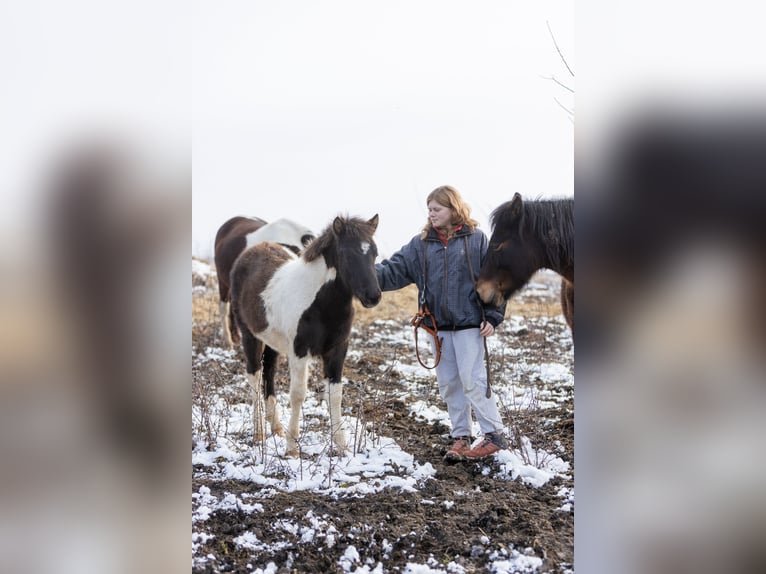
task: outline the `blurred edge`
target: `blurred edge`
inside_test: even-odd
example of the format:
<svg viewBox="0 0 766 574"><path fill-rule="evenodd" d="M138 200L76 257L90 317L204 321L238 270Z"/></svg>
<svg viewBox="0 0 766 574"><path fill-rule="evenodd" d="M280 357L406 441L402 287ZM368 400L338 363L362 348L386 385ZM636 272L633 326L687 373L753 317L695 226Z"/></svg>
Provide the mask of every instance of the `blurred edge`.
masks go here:
<svg viewBox="0 0 766 574"><path fill-rule="evenodd" d="M731 85L731 95L703 101L671 86L648 82L606 122L599 147L582 146L577 150L601 150L576 162L576 250L578 265L576 376L576 567L587 573L747 573L766 570L766 490L766 466L762 445L766 430L766 357L766 139L766 99ZM578 125L578 139L593 137L586 120Z"/></svg>
<svg viewBox="0 0 766 574"><path fill-rule="evenodd" d="M104 572L165 570L188 556L188 545L179 545L178 516L188 520L188 415L191 401L188 386L188 315L191 303L188 285L188 246L190 214L189 169L170 164L162 176L134 155L129 144L115 135L70 144L52 158L36 221L28 221L30 239L17 241L3 259L4 275L12 280L3 286L2 362L2 454L4 462L0 475L3 503L2 528L9 552L2 552L3 571L84 571ZM45 552L32 552L37 536L51 536Z"/></svg>
<svg viewBox="0 0 766 574"><path fill-rule="evenodd" d="M750 4L736 0L724 6L686 1L627 3L581 0L577 1L577 67L575 179L577 279L578 283L575 414L576 490L575 569L588 574L748 573L765 571L766 463L761 453L766 429L766 381L763 353L765 338L766 106L766 76L756 71L765 47L760 21Z"/></svg>
<svg viewBox="0 0 766 574"><path fill-rule="evenodd" d="M621 572L661 573L754 572L766 568L766 550L762 543L766 525L766 460L761 456L766 427L766 372L763 351L766 346L766 226L766 109L729 105L693 111L672 103L662 106L656 102L627 116L611 131L610 156L577 181L578 341L576 352L576 435L578 519L576 523L576 561L589 572L611 572L615 563Z"/></svg>
<svg viewBox="0 0 766 574"><path fill-rule="evenodd" d="M190 10L182 2L74 2L5 3L0 13L0 68L3 78L3 105L0 109L0 192L3 198L0 264L3 280L0 289L0 509L0 572L170 572L189 568L189 345L189 244L191 215Z"/></svg>

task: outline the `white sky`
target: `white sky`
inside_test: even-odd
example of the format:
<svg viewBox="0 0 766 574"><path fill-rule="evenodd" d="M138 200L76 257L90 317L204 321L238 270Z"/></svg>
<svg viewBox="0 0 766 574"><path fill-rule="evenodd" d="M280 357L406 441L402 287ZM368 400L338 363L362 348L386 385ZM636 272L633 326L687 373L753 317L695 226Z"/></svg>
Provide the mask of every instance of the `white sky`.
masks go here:
<svg viewBox="0 0 766 574"><path fill-rule="evenodd" d="M216 229L232 215L255 215L268 220L289 217L320 232L339 212L366 217L379 213L378 246L382 255L390 255L419 231L425 219L425 197L434 188L445 183L458 187L487 233L489 212L518 191L525 197L573 195L573 124L554 98L572 110L574 96L549 79L552 75L574 89L574 82L558 54L546 26L548 21L567 62L575 73L572 2L495 0L478 3L443 1L360 2L356 1L216 2L196 1L194 10L193 254L209 258Z"/></svg>

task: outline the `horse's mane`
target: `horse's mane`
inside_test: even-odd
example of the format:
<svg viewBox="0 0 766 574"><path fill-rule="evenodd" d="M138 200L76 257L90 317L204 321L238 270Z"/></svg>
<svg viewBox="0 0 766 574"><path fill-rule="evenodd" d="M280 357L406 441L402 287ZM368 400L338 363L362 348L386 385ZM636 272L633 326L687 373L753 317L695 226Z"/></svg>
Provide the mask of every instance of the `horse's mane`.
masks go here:
<svg viewBox="0 0 766 574"><path fill-rule="evenodd" d="M574 259L574 236L573 197L561 199L522 201L523 209L520 217L512 212L511 207L513 202L509 201L502 204L491 213L490 220L492 229L517 225L522 239L527 235L539 238L545 246L549 258L554 264L570 262Z"/></svg>
<svg viewBox="0 0 766 574"><path fill-rule="evenodd" d="M303 259L308 262L315 260L336 242L336 234L334 230L335 219L320 233L320 235L312 241L302 255ZM344 225L343 234L353 240L364 241L371 241L374 231L368 222L358 217L338 216Z"/></svg>

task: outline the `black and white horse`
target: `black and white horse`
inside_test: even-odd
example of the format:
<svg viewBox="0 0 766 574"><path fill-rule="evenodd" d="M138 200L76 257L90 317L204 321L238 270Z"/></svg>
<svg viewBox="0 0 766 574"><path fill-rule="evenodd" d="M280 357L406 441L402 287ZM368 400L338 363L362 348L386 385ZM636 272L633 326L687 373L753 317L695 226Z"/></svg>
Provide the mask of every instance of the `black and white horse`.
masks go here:
<svg viewBox="0 0 766 574"><path fill-rule="evenodd" d="M333 441L340 453L347 449L345 435L341 425L342 374L354 312L352 302L354 296L366 307L373 307L382 299L374 267L377 251L373 236L378 224L378 215L367 221L357 218L337 217L299 257L276 243L261 243L245 250L235 263L231 275L231 293L232 315L241 332L248 377L254 393L253 407L254 441L264 439L265 429L260 407L261 387L258 380L262 367L261 358L264 344L287 356L290 373L290 397L291 413L286 442L286 456L298 456L299 415L307 392L308 364L313 359L322 359L330 416L330 425ZM273 434L284 434L276 408L276 398L273 386L265 389L265 413Z"/></svg>
<svg viewBox="0 0 766 574"><path fill-rule="evenodd" d="M229 316L230 286L230 274L236 259L245 249L261 242L269 241L281 244L298 254L315 238L315 234L303 225L287 219L281 219L268 223L260 218L237 216L226 221L217 232L214 245L214 256L219 288L219 309L222 329L229 348L233 348L239 341L239 334L235 325L231 324Z"/></svg>

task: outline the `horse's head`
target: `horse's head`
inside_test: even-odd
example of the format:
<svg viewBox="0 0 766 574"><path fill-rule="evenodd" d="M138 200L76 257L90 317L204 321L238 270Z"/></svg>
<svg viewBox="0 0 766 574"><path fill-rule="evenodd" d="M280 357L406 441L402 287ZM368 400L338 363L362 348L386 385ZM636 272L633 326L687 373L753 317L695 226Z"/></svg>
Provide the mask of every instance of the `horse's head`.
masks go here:
<svg viewBox="0 0 766 574"><path fill-rule="evenodd" d="M374 263L378 253L373 237L378 225L378 214L367 221L357 218L336 217L332 225L332 233L335 239L336 253L337 276L350 290L355 297L367 308L377 305L381 298L381 292L377 279Z"/></svg>
<svg viewBox="0 0 766 574"><path fill-rule="evenodd" d="M485 303L499 306L526 283L539 265L539 242L529 234L524 234L525 220L524 205L520 194L516 193L512 200L501 205L490 215L493 231L490 239L488 250L477 281L477 292Z"/></svg>

